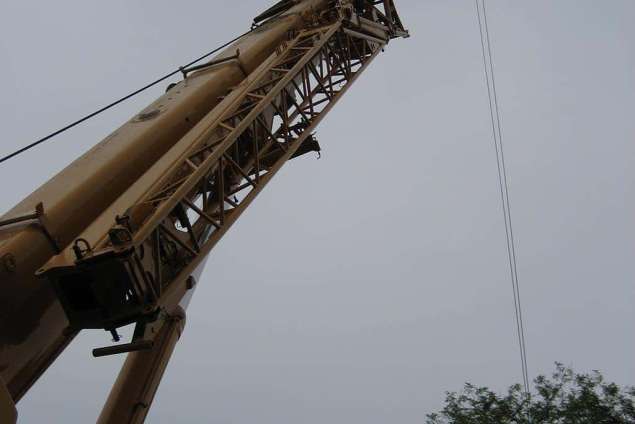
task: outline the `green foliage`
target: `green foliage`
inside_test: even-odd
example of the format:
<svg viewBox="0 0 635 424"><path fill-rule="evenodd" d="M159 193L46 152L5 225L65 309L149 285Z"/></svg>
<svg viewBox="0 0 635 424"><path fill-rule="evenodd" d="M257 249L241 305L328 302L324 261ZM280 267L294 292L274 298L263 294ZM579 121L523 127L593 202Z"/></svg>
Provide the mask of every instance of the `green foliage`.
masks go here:
<svg viewBox="0 0 635 424"><path fill-rule="evenodd" d="M444 409L439 414L432 414L427 417L427 424L635 424L635 388L621 388L615 384L606 382L600 373L596 371L590 374L576 374L561 364L557 364L556 372L550 378L540 376L534 380L534 392L527 398L520 385L513 385L504 396L500 396L488 389L467 383L461 393L448 393Z"/></svg>

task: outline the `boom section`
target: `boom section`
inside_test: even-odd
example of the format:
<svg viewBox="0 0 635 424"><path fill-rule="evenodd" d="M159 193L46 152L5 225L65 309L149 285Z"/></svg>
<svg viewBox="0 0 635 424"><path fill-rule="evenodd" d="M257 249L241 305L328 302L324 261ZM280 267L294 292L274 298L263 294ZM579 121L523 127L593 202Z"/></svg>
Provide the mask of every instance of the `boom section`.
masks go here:
<svg viewBox="0 0 635 424"><path fill-rule="evenodd" d="M73 328L103 328L114 332L119 327L132 323L150 322L163 310L177 304L192 285L192 273L255 198L289 159L312 150L320 150L312 134L318 124L382 49L390 37L390 28L376 22L374 32L363 31L351 23L350 16L340 11L336 17L293 34L248 79L230 91L219 106L214 122L202 130L188 149L144 194L121 215L103 238L92 247L84 240L75 241L75 262L62 266L53 262L39 272L52 282ZM385 36L381 38L376 32L383 27Z"/></svg>

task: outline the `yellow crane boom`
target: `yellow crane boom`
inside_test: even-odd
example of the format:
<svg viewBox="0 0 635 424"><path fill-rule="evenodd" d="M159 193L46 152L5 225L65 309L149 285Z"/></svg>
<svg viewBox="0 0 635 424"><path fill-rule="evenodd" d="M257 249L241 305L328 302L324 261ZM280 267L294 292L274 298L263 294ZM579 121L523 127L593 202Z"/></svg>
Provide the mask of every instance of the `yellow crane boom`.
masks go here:
<svg viewBox="0 0 635 424"><path fill-rule="evenodd" d="M98 422L103 423L142 423L185 322L185 309L209 252L283 165L292 158L321 148L312 134L318 124L392 38L408 36L392 1L284 0L255 18L253 29L206 64L183 70L184 80L169 87L166 93L0 218L0 422L15 422L14 405L82 329L106 329L119 341L117 328L136 323L132 341L93 350L95 356L129 353L125 363Z"/></svg>

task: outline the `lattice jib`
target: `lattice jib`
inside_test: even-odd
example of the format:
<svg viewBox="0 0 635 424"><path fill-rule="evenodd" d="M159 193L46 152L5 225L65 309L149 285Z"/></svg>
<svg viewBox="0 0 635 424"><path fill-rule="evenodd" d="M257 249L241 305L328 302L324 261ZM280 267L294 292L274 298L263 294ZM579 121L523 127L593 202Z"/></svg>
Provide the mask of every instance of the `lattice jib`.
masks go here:
<svg viewBox="0 0 635 424"><path fill-rule="evenodd" d="M346 31L340 20L335 24L301 32L282 49L252 78L229 94L224 101L222 112L164 176L122 216L110 231L107 240L78 263L77 268L90 275L93 280L104 280L104 284L112 284L113 274L126 286L126 307L108 319L107 325L114 327L131 322L182 296L185 289L184 283L202 260L288 159L317 148L313 132L320 121L384 45L364 37L358 37Z"/></svg>

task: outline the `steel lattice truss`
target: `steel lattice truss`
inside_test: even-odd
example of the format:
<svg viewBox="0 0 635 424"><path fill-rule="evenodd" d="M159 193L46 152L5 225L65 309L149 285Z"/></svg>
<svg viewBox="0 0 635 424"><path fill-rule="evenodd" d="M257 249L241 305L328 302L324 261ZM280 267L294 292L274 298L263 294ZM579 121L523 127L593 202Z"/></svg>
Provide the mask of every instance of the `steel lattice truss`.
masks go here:
<svg viewBox="0 0 635 424"><path fill-rule="evenodd" d="M108 296L113 296L113 280L119 286L115 295L124 299L116 309L110 308L109 316L82 316L83 326L112 329L133 322L182 297L191 284L189 277L214 246L283 165L294 156L317 148L312 133L318 124L382 48L386 41L347 29L341 20L333 24L291 34L289 40L245 82L231 91L223 101L225 109L181 158L117 223L103 241L79 260L73 271L109 288Z"/></svg>

